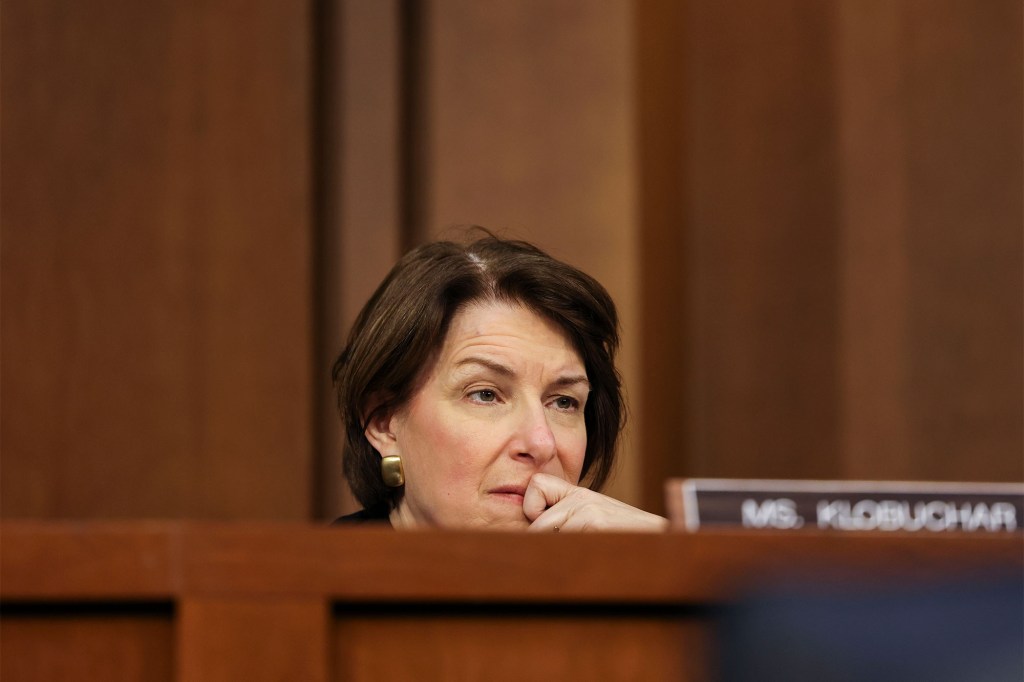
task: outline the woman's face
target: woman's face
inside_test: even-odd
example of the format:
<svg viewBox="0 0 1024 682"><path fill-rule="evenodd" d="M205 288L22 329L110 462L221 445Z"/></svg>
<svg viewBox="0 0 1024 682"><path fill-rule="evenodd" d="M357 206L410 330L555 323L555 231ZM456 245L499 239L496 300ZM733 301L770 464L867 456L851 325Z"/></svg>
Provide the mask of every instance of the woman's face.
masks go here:
<svg viewBox="0 0 1024 682"><path fill-rule="evenodd" d="M480 302L467 307L454 317L437 360L414 397L399 412L370 424L366 435L382 455L401 455L405 473L404 495L390 518L396 527L434 526L453 527L524 528L530 525L522 510L523 494L533 474L540 472L556 475L574 484L578 483L588 442L583 412L590 388L583 362L561 330L553 323L520 306L497 302Z"/></svg>

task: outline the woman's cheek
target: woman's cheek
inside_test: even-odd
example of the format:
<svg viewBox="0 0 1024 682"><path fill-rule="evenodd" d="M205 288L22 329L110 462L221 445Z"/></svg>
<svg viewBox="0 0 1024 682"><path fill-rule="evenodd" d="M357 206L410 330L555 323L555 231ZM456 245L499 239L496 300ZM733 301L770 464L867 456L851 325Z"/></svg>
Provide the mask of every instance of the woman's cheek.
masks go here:
<svg viewBox="0 0 1024 682"><path fill-rule="evenodd" d="M579 481L586 453L587 439L585 427L581 428L574 427L564 430L559 443L559 450L562 454L561 462L565 480L576 485Z"/></svg>

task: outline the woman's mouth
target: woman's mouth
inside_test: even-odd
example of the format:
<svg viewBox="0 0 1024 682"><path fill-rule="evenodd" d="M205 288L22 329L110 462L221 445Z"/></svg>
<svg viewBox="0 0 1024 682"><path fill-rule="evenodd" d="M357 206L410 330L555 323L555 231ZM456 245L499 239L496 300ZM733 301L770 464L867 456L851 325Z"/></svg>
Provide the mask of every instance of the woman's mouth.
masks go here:
<svg viewBox="0 0 1024 682"><path fill-rule="evenodd" d="M525 486L503 486L488 491L491 495L497 498L517 505L521 507L525 493Z"/></svg>

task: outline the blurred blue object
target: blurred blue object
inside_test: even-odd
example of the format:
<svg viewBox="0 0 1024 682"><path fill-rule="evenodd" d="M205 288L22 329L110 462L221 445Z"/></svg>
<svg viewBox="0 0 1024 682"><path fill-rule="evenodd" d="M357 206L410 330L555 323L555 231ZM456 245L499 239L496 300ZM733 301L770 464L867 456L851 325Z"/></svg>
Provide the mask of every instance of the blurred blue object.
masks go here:
<svg viewBox="0 0 1024 682"><path fill-rule="evenodd" d="M720 669L724 682L793 680L900 682L921 680L931 682L1024 682L1024 576L997 576L981 576L951 584L906 584L899 588L873 589L863 586L825 589L787 588L755 596L726 608L719 619Z"/></svg>

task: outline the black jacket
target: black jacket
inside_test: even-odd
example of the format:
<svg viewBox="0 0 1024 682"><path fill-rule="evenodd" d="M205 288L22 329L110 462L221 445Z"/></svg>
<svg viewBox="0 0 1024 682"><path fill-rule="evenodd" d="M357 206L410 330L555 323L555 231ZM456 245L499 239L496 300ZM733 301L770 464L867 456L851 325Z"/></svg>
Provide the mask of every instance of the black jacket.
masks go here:
<svg viewBox="0 0 1024 682"><path fill-rule="evenodd" d="M386 505L381 505L376 507L361 510L351 514L340 517L333 522L332 525L363 524L386 524L390 527L391 526L389 518L390 511Z"/></svg>

